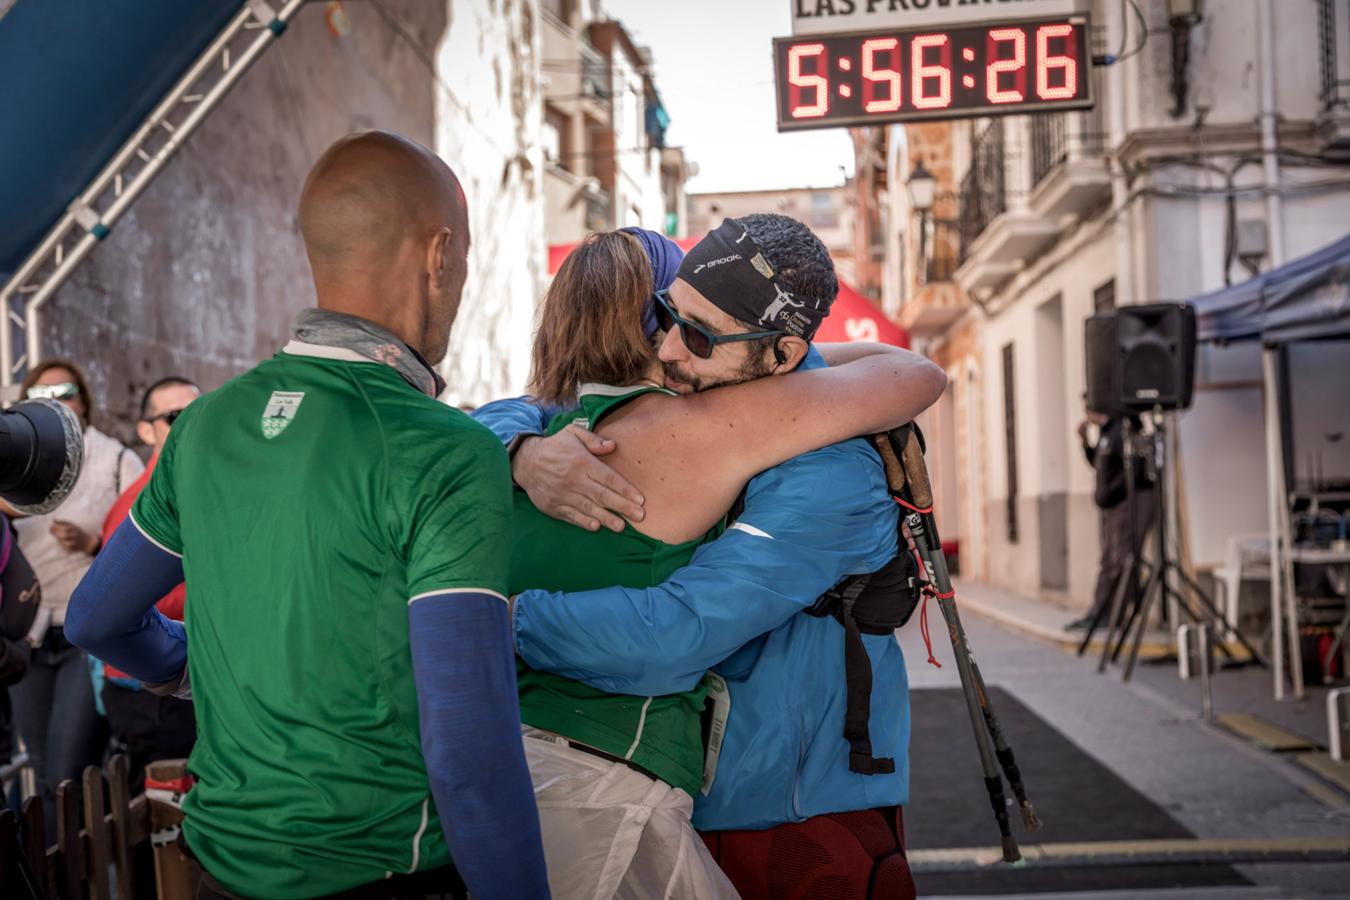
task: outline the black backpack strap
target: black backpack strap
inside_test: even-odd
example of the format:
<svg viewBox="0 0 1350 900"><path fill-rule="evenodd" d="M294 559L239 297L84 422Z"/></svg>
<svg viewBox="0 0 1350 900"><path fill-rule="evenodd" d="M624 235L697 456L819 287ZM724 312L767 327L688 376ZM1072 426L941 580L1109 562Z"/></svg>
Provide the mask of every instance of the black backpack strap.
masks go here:
<svg viewBox="0 0 1350 900"><path fill-rule="evenodd" d="M844 737L850 746L849 771L866 775L887 774L895 772L894 758L878 758L873 755L869 727L873 672L862 634L890 634L907 622L919 603L923 579L917 563L907 551L903 533L903 515L897 518L898 554L883 568L871 574L850 576L820 597L806 612L814 617L834 617L844 628L846 695ZM912 423L885 435L898 459L907 440L917 439L923 448L923 436ZM903 470L887 466L888 487L896 497L903 488Z"/></svg>
<svg viewBox="0 0 1350 900"><path fill-rule="evenodd" d="M878 758L873 755L869 729L871 696L873 680L871 663L854 612L854 605L867 582L867 578L860 578L841 594L840 607L845 635L846 709L845 713L844 736L850 745L849 770L863 775L889 774L895 771L894 758Z"/></svg>
<svg viewBox="0 0 1350 900"><path fill-rule="evenodd" d="M745 511L748 491L748 483L740 492L726 515L725 522L726 526L729 527L734 524Z"/></svg>

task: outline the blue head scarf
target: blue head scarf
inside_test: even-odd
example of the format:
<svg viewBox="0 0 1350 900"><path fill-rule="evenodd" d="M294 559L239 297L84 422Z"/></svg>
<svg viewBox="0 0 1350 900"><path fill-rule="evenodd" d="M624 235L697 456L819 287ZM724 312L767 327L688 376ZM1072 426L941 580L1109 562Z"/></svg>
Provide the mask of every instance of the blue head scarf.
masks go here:
<svg viewBox="0 0 1350 900"><path fill-rule="evenodd" d="M632 235L641 243L649 258L653 273L653 292L668 289L677 276L684 253L674 242L657 232L637 227L627 227L620 230ZM644 332L649 339L658 331L653 300L649 300L643 310L643 324Z"/></svg>

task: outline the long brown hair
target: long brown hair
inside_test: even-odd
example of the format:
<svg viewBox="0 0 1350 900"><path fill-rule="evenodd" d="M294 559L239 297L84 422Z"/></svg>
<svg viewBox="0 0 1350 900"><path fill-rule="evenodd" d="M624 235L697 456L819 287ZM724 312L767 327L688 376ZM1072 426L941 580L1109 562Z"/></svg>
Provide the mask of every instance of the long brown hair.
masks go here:
<svg viewBox="0 0 1350 900"><path fill-rule="evenodd" d="M26 397L27 391L48 369L63 368L70 372L82 398L85 408L84 423L88 425L92 420L95 409L94 398L86 375L81 367L69 359L52 357L44 360L29 368L22 382L20 398Z"/></svg>
<svg viewBox="0 0 1350 900"><path fill-rule="evenodd" d="M614 231L589 235L565 258L545 296L540 322L534 341L530 391L541 402L566 405L575 402L578 385L593 382L616 385L631 385L647 372L652 356L652 343L645 337L642 324L643 309L653 293L652 267L641 244L630 234Z"/></svg>

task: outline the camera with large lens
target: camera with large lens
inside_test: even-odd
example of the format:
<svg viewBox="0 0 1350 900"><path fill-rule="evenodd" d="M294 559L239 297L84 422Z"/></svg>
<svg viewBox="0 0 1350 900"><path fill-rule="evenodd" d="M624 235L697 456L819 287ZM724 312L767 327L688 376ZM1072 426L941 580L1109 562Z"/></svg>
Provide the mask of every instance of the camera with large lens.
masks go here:
<svg viewBox="0 0 1350 900"><path fill-rule="evenodd" d="M41 515L52 511L63 501L73 488L79 475L83 456L83 431L79 418L64 405L55 400L26 400L0 412L0 497L18 512L30 515Z"/></svg>

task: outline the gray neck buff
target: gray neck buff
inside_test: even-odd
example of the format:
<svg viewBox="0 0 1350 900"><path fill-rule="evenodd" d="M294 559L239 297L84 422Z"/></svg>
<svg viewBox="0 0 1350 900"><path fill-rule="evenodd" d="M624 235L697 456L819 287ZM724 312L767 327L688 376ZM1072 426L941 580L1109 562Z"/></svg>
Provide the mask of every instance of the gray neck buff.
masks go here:
<svg viewBox="0 0 1350 900"><path fill-rule="evenodd" d="M423 357L387 330L366 319L342 313L310 307L298 313L293 323L293 334L296 340L306 343L348 349L374 362L390 366L413 387L432 398L437 397L446 387L445 382Z"/></svg>

